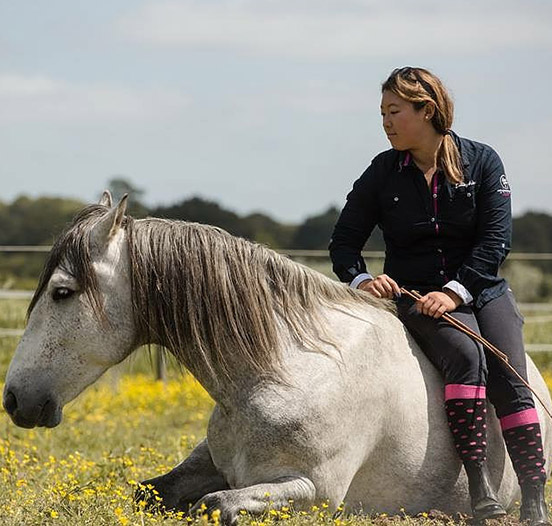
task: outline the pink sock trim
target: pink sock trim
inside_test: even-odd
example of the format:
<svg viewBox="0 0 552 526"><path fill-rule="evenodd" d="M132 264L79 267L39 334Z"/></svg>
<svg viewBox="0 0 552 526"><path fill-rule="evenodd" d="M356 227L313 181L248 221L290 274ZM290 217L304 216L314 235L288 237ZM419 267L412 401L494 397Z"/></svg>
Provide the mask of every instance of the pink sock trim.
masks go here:
<svg viewBox="0 0 552 526"><path fill-rule="evenodd" d="M508 415L500 419L501 427L503 431L506 430L524 425L535 423L539 423L538 414L536 409L532 408Z"/></svg>
<svg viewBox="0 0 552 526"><path fill-rule="evenodd" d="M456 399L486 399L486 387L484 386L471 385L459 384L446 384L445 387L445 400Z"/></svg>

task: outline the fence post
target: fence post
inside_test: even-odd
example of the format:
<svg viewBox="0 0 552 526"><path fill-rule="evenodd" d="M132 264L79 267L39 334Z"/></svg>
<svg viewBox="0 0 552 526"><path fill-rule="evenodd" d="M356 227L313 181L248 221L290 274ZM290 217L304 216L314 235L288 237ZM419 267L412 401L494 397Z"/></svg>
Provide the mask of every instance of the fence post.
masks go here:
<svg viewBox="0 0 552 526"><path fill-rule="evenodd" d="M164 349L158 345L155 350L156 355L155 358L155 370L156 380L166 383L166 378L167 374L166 367L166 358Z"/></svg>

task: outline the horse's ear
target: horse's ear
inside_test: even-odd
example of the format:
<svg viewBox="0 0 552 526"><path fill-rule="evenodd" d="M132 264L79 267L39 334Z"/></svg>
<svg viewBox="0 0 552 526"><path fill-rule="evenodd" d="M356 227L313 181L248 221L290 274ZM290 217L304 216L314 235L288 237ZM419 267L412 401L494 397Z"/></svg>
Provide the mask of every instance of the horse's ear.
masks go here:
<svg viewBox="0 0 552 526"><path fill-rule="evenodd" d="M107 245L120 228L122 224L127 205L128 194L125 194L121 199L117 206L110 209L109 211L93 228L90 235L92 244L98 248L102 248Z"/></svg>
<svg viewBox="0 0 552 526"><path fill-rule="evenodd" d="M104 191L100 199L99 204L105 206L109 208L112 208L113 204L112 203L112 198L111 194L108 190L104 190Z"/></svg>

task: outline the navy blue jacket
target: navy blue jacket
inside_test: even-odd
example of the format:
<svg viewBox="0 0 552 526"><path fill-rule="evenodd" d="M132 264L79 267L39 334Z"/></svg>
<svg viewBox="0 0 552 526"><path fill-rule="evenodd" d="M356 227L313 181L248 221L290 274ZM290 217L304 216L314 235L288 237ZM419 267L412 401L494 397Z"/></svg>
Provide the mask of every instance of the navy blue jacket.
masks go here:
<svg viewBox="0 0 552 526"><path fill-rule="evenodd" d="M452 185L439 170L435 176L436 194L429 187L421 170L414 164L409 153L390 150L378 154L360 178L356 181L336 224L329 247L334 271L342 281L348 282L367 270L360 251L377 224L382 230L386 247L384 272L404 287L416 289L423 293L432 290L439 290L450 280L458 281L473 295L475 307L480 307L490 300L503 294L509 285L497 275L499 267L509 252L511 243L511 207L510 190L501 160L496 152L487 145L460 137L450 132L460 151L465 182Z"/></svg>

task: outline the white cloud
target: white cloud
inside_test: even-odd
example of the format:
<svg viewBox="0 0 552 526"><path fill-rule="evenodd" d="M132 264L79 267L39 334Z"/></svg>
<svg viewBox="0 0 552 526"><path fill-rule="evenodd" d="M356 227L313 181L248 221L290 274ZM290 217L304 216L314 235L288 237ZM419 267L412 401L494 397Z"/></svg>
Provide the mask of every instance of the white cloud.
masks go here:
<svg viewBox="0 0 552 526"><path fill-rule="evenodd" d="M177 91L161 90L141 90L101 84L85 85L58 80L43 76L29 76L14 74L1 74L0 79L0 105L3 109L2 116L3 121L19 122L24 121L73 122L78 121L87 122L133 120L149 120L167 117L187 107L190 102L188 98Z"/></svg>
<svg viewBox="0 0 552 526"><path fill-rule="evenodd" d="M384 4L370 0L305 0L301 2L266 0L177 0L162 2L148 3L119 21L117 29L129 38L154 45L193 49L231 49L251 55L276 55L306 58L327 59L376 57L430 52L434 54L462 54L501 49L552 46L552 10L546 2L527 1L522 4L506 0L451 2L420 1L415 4L404 1Z"/></svg>

